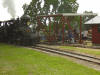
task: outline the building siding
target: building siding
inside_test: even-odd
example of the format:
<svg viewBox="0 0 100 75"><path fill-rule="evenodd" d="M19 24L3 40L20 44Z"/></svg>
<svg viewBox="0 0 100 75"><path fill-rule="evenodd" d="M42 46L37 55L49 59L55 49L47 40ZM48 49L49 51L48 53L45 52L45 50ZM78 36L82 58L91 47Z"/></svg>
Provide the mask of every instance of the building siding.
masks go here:
<svg viewBox="0 0 100 75"><path fill-rule="evenodd" d="M92 40L93 44L100 44L100 32L98 32L98 25L93 25L92 28Z"/></svg>

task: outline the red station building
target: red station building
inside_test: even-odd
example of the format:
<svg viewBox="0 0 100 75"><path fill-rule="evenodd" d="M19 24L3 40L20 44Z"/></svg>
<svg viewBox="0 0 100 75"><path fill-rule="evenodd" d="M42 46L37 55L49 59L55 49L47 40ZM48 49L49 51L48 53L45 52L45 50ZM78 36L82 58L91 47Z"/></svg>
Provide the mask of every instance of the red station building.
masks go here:
<svg viewBox="0 0 100 75"><path fill-rule="evenodd" d="M90 20L85 23L86 25L90 25L92 28L92 43L96 45L100 45L100 16L98 16L94 17L94 18Z"/></svg>

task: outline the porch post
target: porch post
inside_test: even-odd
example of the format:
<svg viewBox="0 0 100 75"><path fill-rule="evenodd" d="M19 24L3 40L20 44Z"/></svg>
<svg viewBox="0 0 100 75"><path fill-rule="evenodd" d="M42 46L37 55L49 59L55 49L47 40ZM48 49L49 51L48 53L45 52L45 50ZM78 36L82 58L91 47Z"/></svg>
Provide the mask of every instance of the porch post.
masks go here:
<svg viewBox="0 0 100 75"><path fill-rule="evenodd" d="M65 36L64 34L65 26L65 20L64 22L65 18L66 17L62 16L62 24L63 22L62 31L62 43L64 44L65 37L64 39Z"/></svg>
<svg viewBox="0 0 100 75"><path fill-rule="evenodd" d="M49 42L51 42L51 24L50 15L49 18Z"/></svg>
<svg viewBox="0 0 100 75"><path fill-rule="evenodd" d="M82 44L82 33L81 35L82 29L82 16L80 16L80 38L79 43Z"/></svg>

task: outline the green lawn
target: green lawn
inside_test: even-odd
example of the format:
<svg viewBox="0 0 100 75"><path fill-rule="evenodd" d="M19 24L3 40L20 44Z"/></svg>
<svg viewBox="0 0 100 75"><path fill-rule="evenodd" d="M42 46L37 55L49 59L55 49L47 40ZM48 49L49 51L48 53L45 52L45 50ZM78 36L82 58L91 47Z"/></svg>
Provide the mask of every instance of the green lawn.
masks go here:
<svg viewBox="0 0 100 75"><path fill-rule="evenodd" d="M58 48L66 50L79 52L82 53L88 54L100 57L100 49L95 49L83 48L76 47L68 46L59 46Z"/></svg>
<svg viewBox="0 0 100 75"><path fill-rule="evenodd" d="M71 61L66 59L59 56L55 56L43 53L29 49L13 46L10 45L0 44L0 75L100 75L100 72L94 70L83 66L75 63Z"/></svg>

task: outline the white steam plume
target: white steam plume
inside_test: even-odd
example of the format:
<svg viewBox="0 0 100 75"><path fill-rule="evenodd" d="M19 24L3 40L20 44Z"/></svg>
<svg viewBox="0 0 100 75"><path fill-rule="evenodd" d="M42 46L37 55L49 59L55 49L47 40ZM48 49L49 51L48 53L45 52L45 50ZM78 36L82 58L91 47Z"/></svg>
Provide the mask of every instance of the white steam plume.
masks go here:
<svg viewBox="0 0 100 75"><path fill-rule="evenodd" d="M3 0L3 7L8 9L8 13L14 18L16 14L15 7L14 0Z"/></svg>

